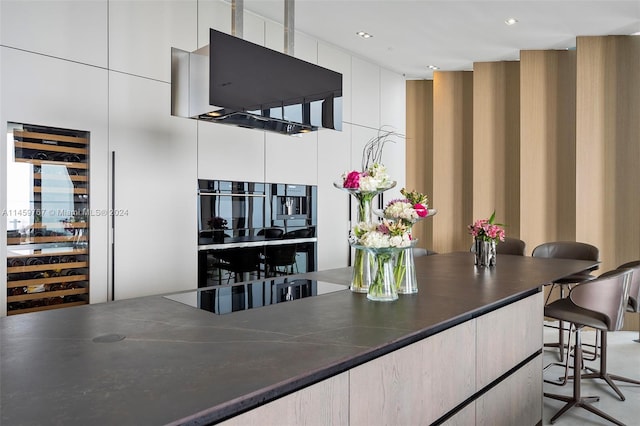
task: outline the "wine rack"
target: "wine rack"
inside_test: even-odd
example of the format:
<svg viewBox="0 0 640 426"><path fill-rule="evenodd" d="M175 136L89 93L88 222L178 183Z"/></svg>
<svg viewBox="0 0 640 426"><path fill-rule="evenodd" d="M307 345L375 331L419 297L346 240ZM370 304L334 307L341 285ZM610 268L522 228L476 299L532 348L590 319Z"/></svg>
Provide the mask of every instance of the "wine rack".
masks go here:
<svg viewBox="0 0 640 426"><path fill-rule="evenodd" d="M7 189L7 289L7 314L10 315L87 304L89 300L89 163L89 132L30 125L9 123L9 131L13 134L8 140L12 145L13 159L8 159L8 181L13 183Z"/></svg>

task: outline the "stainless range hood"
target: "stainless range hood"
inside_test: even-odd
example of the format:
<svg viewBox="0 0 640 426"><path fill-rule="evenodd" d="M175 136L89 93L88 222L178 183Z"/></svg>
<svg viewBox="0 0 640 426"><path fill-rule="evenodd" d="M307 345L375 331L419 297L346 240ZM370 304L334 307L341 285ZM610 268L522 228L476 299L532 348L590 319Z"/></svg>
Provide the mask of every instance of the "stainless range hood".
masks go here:
<svg viewBox="0 0 640 426"><path fill-rule="evenodd" d="M280 133L290 135L309 132L324 128L342 130L342 74L218 31L210 29L210 44L193 52L172 48L171 100L172 104L172 115Z"/></svg>

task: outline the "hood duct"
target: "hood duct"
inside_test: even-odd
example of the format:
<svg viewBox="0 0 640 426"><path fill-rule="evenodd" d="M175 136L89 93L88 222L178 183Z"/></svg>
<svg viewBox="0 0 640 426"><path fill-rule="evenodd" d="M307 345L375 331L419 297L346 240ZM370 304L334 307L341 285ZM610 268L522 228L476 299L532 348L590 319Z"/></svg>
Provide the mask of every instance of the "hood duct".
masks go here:
<svg viewBox="0 0 640 426"><path fill-rule="evenodd" d="M275 132L290 135L314 131L323 128L342 130L342 74L210 28L210 44L193 52L172 48L171 99L172 115Z"/></svg>

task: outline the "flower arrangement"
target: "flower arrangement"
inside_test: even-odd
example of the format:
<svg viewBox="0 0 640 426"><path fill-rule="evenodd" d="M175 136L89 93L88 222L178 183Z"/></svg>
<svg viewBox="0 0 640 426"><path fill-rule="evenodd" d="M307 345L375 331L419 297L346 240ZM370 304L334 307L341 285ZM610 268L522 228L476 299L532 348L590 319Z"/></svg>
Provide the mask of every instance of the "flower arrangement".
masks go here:
<svg viewBox="0 0 640 426"><path fill-rule="evenodd" d="M427 216L428 212L428 198L427 196L416 191L407 192L404 187L400 192L406 198L392 200L388 203L383 212L384 217L391 219L404 221L406 225L410 225L419 219Z"/></svg>
<svg viewBox="0 0 640 426"><path fill-rule="evenodd" d="M504 241L505 236L504 225L495 223L495 210L489 219L481 219L477 220L472 224L468 226L468 231L475 239L480 240L493 242Z"/></svg>
<svg viewBox="0 0 640 426"><path fill-rule="evenodd" d="M208 220L208 225L213 229L227 229L227 220L221 217L217 216L213 217Z"/></svg>
<svg viewBox="0 0 640 426"><path fill-rule="evenodd" d="M343 173L342 178L342 187L349 189L357 189L363 192L373 192L391 187L393 183L390 179L385 166L382 163L382 156L384 145L388 142L396 142L392 139L396 137L401 137L401 135L391 130L386 130L382 128L378 130L378 135L370 140L364 147L361 166L361 170L354 170Z"/></svg>
<svg viewBox="0 0 640 426"><path fill-rule="evenodd" d="M355 171L345 172L342 177L343 179L343 188L358 189L364 192L373 192L379 189L388 187L391 182L384 165L377 163L375 163L363 172Z"/></svg>
<svg viewBox="0 0 640 426"><path fill-rule="evenodd" d="M411 236L409 231L410 229L406 224L401 221L392 222L385 219L379 223L359 222L353 229L350 239L352 243L366 247L377 248L400 247L409 247L412 243Z"/></svg>

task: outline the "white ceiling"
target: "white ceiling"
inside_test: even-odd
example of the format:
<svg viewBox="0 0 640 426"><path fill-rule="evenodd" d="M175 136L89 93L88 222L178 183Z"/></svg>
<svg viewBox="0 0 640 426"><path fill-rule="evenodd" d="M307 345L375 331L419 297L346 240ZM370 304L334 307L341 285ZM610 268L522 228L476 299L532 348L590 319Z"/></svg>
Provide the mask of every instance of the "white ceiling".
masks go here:
<svg viewBox="0 0 640 426"><path fill-rule="evenodd" d="M474 62L518 60L520 50L557 49L575 48L576 35L627 35L640 32L640 0L501 0L497 1L461 0L295 0L294 29L343 48L363 58L405 75L407 79L432 79L433 73L427 65L436 65L442 70L472 70ZM284 22L284 0L244 0L244 9L280 23ZM512 16L520 21L511 27L503 22ZM356 35L356 31L364 31L373 35L369 40Z"/></svg>

